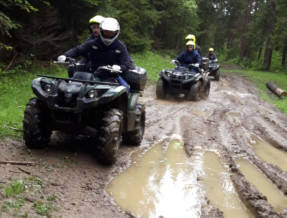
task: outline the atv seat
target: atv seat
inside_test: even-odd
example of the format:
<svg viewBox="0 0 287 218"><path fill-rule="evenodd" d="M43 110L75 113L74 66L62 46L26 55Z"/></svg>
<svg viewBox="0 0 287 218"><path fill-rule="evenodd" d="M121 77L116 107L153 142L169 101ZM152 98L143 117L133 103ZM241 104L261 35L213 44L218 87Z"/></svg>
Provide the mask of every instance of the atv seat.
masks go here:
<svg viewBox="0 0 287 218"><path fill-rule="evenodd" d="M84 72L75 72L72 78L72 79L87 80L88 80L88 81L93 79L93 75L92 73Z"/></svg>

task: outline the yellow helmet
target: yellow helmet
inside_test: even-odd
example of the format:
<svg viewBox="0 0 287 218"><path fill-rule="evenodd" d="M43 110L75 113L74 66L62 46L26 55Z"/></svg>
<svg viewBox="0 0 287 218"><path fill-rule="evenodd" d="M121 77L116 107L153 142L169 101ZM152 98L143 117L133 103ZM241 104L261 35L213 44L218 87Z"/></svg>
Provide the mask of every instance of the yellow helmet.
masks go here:
<svg viewBox="0 0 287 218"><path fill-rule="evenodd" d="M209 48L209 52L214 52L214 49L213 48Z"/></svg>
<svg viewBox="0 0 287 218"><path fill-rule="evenodd" d="M196 39L195 36L191 34L187 35L185 39L187 40L185 41L194 41L195 43Z"/></svg>
<svg viewBox="0 0 287 218"><path fill-rule="evenodd" d="M187 41L186 44L186 46L191 46L195 47L195 42L193 41Z"/></svg>
<svg viewBox="0 0 287 218"><path fill-rule="evenodd" d="M97 15L95 16L89 20L89 23L90 25L95 24L100 24L105 18L104 17L100 15Z"/></svg>

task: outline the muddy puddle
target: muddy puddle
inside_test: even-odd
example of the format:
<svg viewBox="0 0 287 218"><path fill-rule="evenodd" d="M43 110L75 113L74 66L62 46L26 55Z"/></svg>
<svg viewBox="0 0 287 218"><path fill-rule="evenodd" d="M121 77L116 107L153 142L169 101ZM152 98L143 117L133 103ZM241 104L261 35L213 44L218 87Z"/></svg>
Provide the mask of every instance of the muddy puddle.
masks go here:
<svg viewBox="0 0 287 218"><path fill-rule="evenodd" d="M248 161L244 159L236 159L235 162L240 171L241 171L247 180L256 187L258 191L262 194L267 197L268 202L272 205L277 212L281 212L284 210L282 209L287 209L287 197L285 197L283 193L279 190L277 188L260 170Z"/></svg>
<svg viewBox="0 0 287 218"><path fill-rule="evenodd" d="M220 209L223 213L225 218L226 217L240 218L245 217L253 217L248 211L245 206L241 201L236 191L230 178L230 174L224 167L221 162L219 157L216 153L208 151L204 153L203 160L204 158L204 163L203 167L205 175L204 174L203 181L204 187L206 194L212 205Z"/></svg>
<svg viewBox="0 0 287 218"><path fill-rule="evenodd" d="M106 188L106 191L113 200L123 211L127 211L136 217L158 217L162 216L166 218L171 217L201 217L201 212L202 204L207 204L204 199L208 199L213 207L220 209L226 217L252 217L239 198L231 181L229 172L223 166L218 155L213 152L206 152L197 148L191 158L187 156L181 138L177 135L173 135L168 143L162 141L156 144L150 149L144 152L134 154L132 158L132 165L115 178L114 178Z"/></svg>
<svg viewBox="0 0 287 218"><path fill-rule="evenodd" d="M251 135L251 139L250 144L257 156L264 162L266 162L274 165L278 167L282 170L286 172L287 172L287 154L286 152L276 148L270 144L262 140L258 137L255 135Z"/></svg>
<svg viewBox="0 0 287 218"><path fill-rule="evenodd" d="M195 185L197 176L194 173L193 167L190 163L183 146L183 142L177 138L173 138L169 141L167 149L164 147L163 142L158 143L145 153L141 154L137 154L133 158L133 163L130 167L117 177L107 186L106 190L123 211L128 211L136 217L157 217L161 216L168 217L198 217L200 214L200 199L202 199L198 186Z"/></svg>

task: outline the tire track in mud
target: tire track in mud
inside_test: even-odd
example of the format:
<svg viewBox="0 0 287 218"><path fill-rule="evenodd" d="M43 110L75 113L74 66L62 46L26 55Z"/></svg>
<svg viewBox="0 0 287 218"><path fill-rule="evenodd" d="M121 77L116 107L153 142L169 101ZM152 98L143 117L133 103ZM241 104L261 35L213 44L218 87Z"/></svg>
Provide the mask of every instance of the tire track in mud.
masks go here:
<svg viewBox="0 0 287 218"><path fill-rule="evenodd" d="M247 181L234 162L235 158L243 158L247 159L258 168L286 195L286 187L287 183L286 176L286 172L282 171L276 166L264 162L258 158L250 145L250 135L255 134L273 146L286 151L287 139L286 122L286 116L271 105L264 102L258 97L256 89L251 86L250 83L241 78L233 76L227 76L222 78L220 82L212 82L210 96L206 101L194 102L182 102L178 104L182 110L186 109L188 111L173 112L173 116L179 116L175 121L180 128L180 133L183 137L187 154L191 157L197 146L207 150L216 150L225 166L227 166L232 173L231 178L237 190L240 197L245 204L256 217L286 217L286 210L281 214L275 211L266 198L254 186ZM195 115L190 113L191 109L201 111L210 111L211 115ZM266 116L266 111L272 111L270 116ZM183 108L181 104L187 105ZM232 81L236 81L235 85Z"/></svg>

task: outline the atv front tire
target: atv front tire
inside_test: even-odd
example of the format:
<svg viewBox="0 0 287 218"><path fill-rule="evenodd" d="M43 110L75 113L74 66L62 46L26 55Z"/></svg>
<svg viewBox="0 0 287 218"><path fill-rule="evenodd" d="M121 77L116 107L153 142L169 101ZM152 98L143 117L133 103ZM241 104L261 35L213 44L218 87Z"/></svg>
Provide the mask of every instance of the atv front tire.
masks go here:
<svg viewBox="0 0 287 218"><path fill-rule="evenodd" d="M103 118L102 119L102 124L100 128L99 137L99 143L97 151L97 155L98 159L101 163L109 165L113 164L116 160L116 156L120 145L121 144L122 126L123 114L121 110L117 109L111 109L105 113Z"/></svg>
<svg viewBox="0 0 287 218"><path fill-rule="evenodd" d="M137 104L136 106L135 117L135 130L131 131L124 135L124 143L131 145L140 145L141 142L144 134L145 126L145 106L141 104Z"/></svg>
<svg viewBox="0 0 287 218"><path fill-rule="evenodd" d="M158 99L165 99L166 97L166 91L165 89L163 80L160 78L159 78L156 84L156 95Z"/></svg>
<svg viewBox="0 0 287 218"><path fill-rule="evenodd" d="M207 99L209 95L210 91L210 80L208 77L202 84L200 88L200 90L199 94L201 99Z"/></svg>
<svg viewBox="0 0 287 218"><path fill-rule="evenodd" d="M49 129L47 124L49 119L47 115L48 115L48 111L46 107L40 102L36 98L32 98L27 104L24 112L23 127L23 136L26 146L30 148L42 148L44 147L49 143L51 134L52 131Z"/></svg>
<svg viewBox="0 0 287 218"><path fill-rule="evenodd" d="M188 100L194 101L198 101L200 97L199 95L201 83L203 82L199 81L197 82L190 87L190 90L188 96Z"/></svg>

